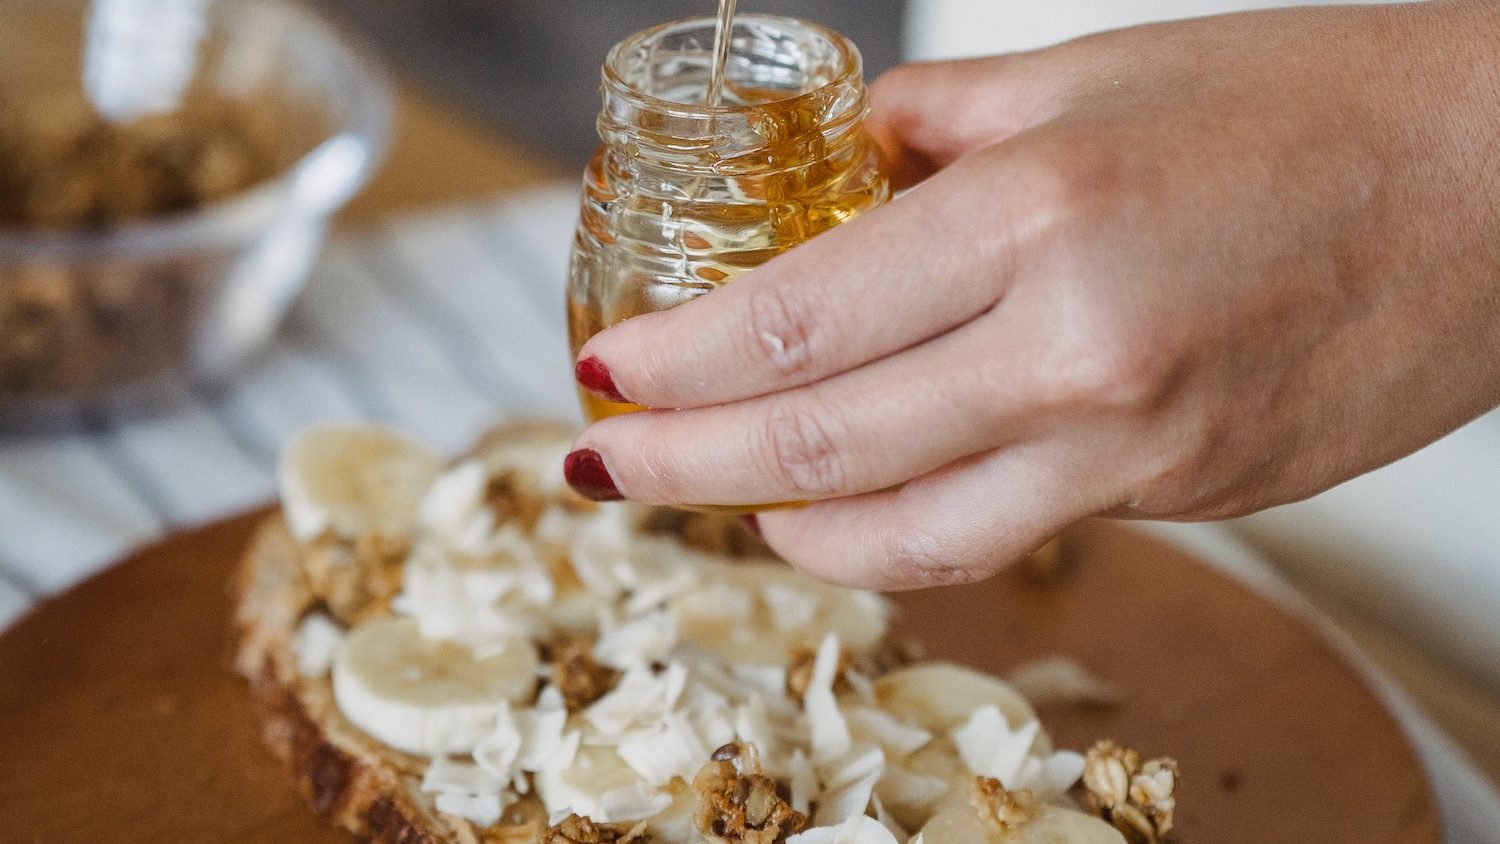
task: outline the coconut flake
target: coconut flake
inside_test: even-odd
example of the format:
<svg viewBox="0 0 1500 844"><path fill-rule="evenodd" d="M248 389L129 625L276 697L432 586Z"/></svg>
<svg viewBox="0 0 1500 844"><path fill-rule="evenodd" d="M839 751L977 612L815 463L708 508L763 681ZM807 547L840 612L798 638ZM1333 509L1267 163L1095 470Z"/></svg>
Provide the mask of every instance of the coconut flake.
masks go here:
<svg viewBox="0 0 1500 844"><path fill-rule="evenodd" d="M699 581L694 568L682 567L671 571L664 576L643 577L640 582L633 586L622 607L627 614L637 614L667 606L676 598L689 590Z"/></svg>
<svg viewBox="0 0 1500 844"><path fill-rule="evenodd" d="M557 809L549 811L548 820L549 826L556 826L560 824L575 812L572 806L564 806Z"/></svg>
<svg viewBox="0 0 1500 844"><path fill-rule="evenodd" d="M475 534L487 534L493 527L493 514L481 505L489 476L483 466L472 460L463 462L437 477L429 487L418 508L418 523L426 530L445 539L460 540L469 538Z"/></svg>
<svg viewBox="0 0 1500 844"><path fill-rule="evenodd" d="M855 751L834 765L823 766L824 791L820 798L814 822L818 826L836 825L853 816L864 814L869 806L875 786L885 771L885 756L879 747L870 744Z"/></svg>
<svg viewBox="0 0 1500 844"><path fill-rule="evenodd" d="M738 681L752 688L760 695L772 700L780 701L786 698L785 692L787 671L785 665L768 665L741 664L730 666L730 671Z"/></svg>
<svg viewBox="0 0 1500 844"><path fill-rule="evenodd" d="M686 681L686 669L679 663L674 662L658 675L645 665L628 669L614 689L589 706L582 716L602 737L619 737L635 725L656 721L673 708L683 692Z"/></svg>
<svg viewBox="0 0 1500 844"><path fill-rule="evenodd" d="M862 740L875 742L895 758L904 758L927 744L932 738L932 734L923 728L903 722L885 711L871 707L856 707L845 712L845 717L854 736Z"/></svg>
<svg viewBox="0 0 1500 844"><path fill-rule="evenodd" d="M311 612L303 618L294 635L293 645L299 675L309 678L326 677L331 669L335 654L345 635L344 630L324 612Z"/></svg>
<svg viewBox="0 0 1500 844"><path fill-rule="evenodd" d="M850 668L844 672L844 679L853 690L856 696L868 703L873 704L877 701L874 682L862 672Z"/></svg>
<svg viewBox="0 0 1500 844"><path fill-rule="evenodd" d="M715 708L705 708L689 707L691 711L690 720L694 729L706 747L716 748L735 740L736 728L727 715L727 703Z"/></svg>
<svg viewBox="0 0 1500 844"><path fill-rule="evenodd" d="M875 818L860 815L849 818L836 826L820 826L787 838L787 844L898 844L896 837Z"/></svg>
<svg viewBox="0 0 1500 844"><path fill-rule="evenodd" d="M666 786L675 776L690 782L710 752L686 718L680 713L669 713L656 725L630 733L622 739L616 749L618 754L642 779L646 785L653 787Z"/></svg>
<svg viewBox="0 0 1500 844"><path fill-rule="evenodd" d="M1012 731L997 706L991 705L976 710L967 722L952 731L952 739L965 765L976 775L997 779L1007 789L1023 788L1023 768L1030 757L1040 731L1039 723L1031 720Z"/></svg>
<svg viewBox="0 0 1500 844"><path fill-rule="evenodd" d="M817 651L811 676L804 697L804 708L810 728L813 761L819 765L839 759L850 751L851 739L847 723L840 712L833 692L840 656L838 637L831 633L824 638Z"/></svg>
<svg viewBox="0 0 1500 844"><path fill-rule="evenodd" d="M505 791L506 783L477 764L452 760L440 755L431 761L421 783L422 791L436 795L435 802L439 811L462 817L484 827L494 824L511 800Z"/></svg>
<svg viewBox="0 0 1500 844"><path fill-rule="evenodd" d="M1064 793L1070 789L1081 779L1087 761L1083 755L1072 751L1062 750L1054 753L1042 760L1038 776L1028 786L1044 798Z"/></svg>
<svg viewBox="0 0 1500 844"><path fill-rule="evenodd" d="M1033 706L1080 705L1113 706L1121 704L1123 697L1118 688L1097 676L1075 659L1063 656L1052 656L1033 661L1017 668L1009 676L1008 680Z"/></svg>
<svg viewBox="0 0 1500 844"><path fill-rule="evenodd" d="M816 773L806 755L799 748L793 751L789 767L789 775L790 803L793 809L805 815L809 812L812 802L819 798L821 791Z"/></svg>
<svg viewBox="0 0 1500 844"><path fill-rule="evenodd" d="M626 822L646 820L672 806L673 799L671 795L638 782L634 785L624 786L606 791L599 799L602 817L598 819L607 822Z"/></svg>
<svg viewBox="0 0 1500 844"><path fill-rule="evenodd" d="M579 520L565 508L557 505L549 505L540 515L533 529L533 534L538 541L552 545L566 546L571 544L580 527Z"/></svg>
<svg viewBox="0 0 1500 844"><path fill-rule="evenodd" d="M898 821L886 810L878 794L872 796L871 803L876 818L887 830L891 832L894 838L898 841L908 838L908 834Z"/></svg>
<svg viewBox="0 0 1500 844"><path fill-rule="evenodd" d="M566 730L567 714L565 709L559 707L524 710L514 715L517 730L521 737L521 750L515 763L521 771L534 772L562 769L570 766L577 754L581 737L579 730Z"/></svg>
<svg viewBox="0 0 1500 844"><path fill-rule="evenodd" d="M603 599L615 600L627 589L616 578L619 562L629 559L632 548L632 526L623 508L601 508L582 524L570 548L569 558L575 572L588 591Z"/></svg>
<svg viewBox="0 0 1500 844"><path fill-rule="evenodd" d="M500 607L501 602L513 595L522 596L538 587L526 584L539 576L547 581L542 591L551 592L551 579L529 565L510 563L491 565L486 563L456 564L440 546L429 541L418 544L404 568L403 589L395 604L396 611L414 618L424 638L453 640L465 644L479 655L493 655L493 649L518 636L530 636L535 633L535 621L523 607Z"/></svg>
<svg viewBox="0 0 1500 844"><path fill-rule="evenodd" d="M767 770L773 777L782 773L778 764L782 757L779 740L762 698L758 696L735 708L734 738L741 742L753 745L757 748Z"/></svg>
<svg viewBox="0 0 1500 844"><path fill-rule="evenodd" d="M622 670L651 664L663 660L677 644L678 636L676 617L671 611L663 609L626 622L617 622L607 617L601 620L601 634L594 648L594 656L603 663Z"/></svg>
<svg viewBox="0 0 1500 844"><path fill-rule="evenodd" d="M495 729L475 746L472 754L476 762L481 768L501 782L508 784L514 780L516 775L516 763L522 748L522 737L508 703L501 701L498 710Z"/></svg>
<svg viewBox="0 0 1500 844"><path fill-rule="evenodd" d="M787 630L805 629L812 624L820 606L818 596L806 589L796 587L790 584L773 582L764 586L761 591L761 595L771 617L772 622L778 629Z"/></svg>

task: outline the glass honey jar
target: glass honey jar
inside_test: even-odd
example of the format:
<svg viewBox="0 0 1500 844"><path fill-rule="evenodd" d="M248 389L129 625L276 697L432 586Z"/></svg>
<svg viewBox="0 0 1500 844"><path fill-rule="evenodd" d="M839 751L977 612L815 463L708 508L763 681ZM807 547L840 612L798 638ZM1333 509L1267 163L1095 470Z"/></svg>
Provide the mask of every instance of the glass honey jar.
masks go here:
<svg viewBox="0 0 1500 844"><path fill-rule="evenodd" d="M820 25L785 17L743 15L734 19L722 95L718 105L708 105L716 20L707 17L665 24L631 36L610 51L603 68L603 109L598 122L602 144L586 170L568 289L568 320L573 354L595 333L635 315L671 308L711 291L789 249L888 200L891 193L875 143L866 130L867 98L859 51L848 39ZM642 409L580 392L585 414L591 420Z"/></svg>

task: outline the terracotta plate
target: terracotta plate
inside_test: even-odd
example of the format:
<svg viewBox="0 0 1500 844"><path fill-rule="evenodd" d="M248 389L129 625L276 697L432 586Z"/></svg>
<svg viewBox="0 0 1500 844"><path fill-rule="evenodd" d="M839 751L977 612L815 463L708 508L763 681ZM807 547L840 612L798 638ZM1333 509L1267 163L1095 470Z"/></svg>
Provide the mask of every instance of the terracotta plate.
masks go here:
<svg viewBox="0 0 1500 844"><path fill-rule="evenodd" d="M902 628L926 642L929 652L1001 673L1034 656L1069 653L1126 691L1127 703L1115 709L1065 708L1043 712L1044 719L1064 746L1081 747L1103 735L1181 759L1185 779L1177 840L1186 844L1292 842L1359 844L1440 841L1435 805L1417 760L1399 728L1359 678L1310 628L1181 552L1114 523L1082 525L1068 539L1068 575L1040 582L1016 571L979 586L902 596ZM0 806L5 840L27 842L330 842L346 840L301 805L261 742L244 685L228 671L228 577L257 517L250 515L188 533L144 550L31 613L0 638Z"/></svg>

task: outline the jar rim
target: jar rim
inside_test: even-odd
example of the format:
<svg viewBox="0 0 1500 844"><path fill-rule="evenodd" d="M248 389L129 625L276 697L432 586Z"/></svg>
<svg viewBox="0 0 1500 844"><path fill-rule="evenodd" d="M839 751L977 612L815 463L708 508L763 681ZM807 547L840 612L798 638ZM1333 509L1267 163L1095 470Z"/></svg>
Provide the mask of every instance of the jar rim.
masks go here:
<svg viewBox="0 0 1500 844"><path fill-rule="evenodd" d="M735 16L735 23L750 22L776 25L808 31L826 40L837 52L839 59L839 72L822 85L789 97L764 102L721 105L697 104L665 99L648 94L626 80L617 66L628 52L672 29L689 26L716 26L718 19L708 16L696 16L669 21L634 33L615 45L608 53L602 67L603 85L614 93L633 98L661 112L688 117L703 117L750 114L769 105L778 105L813 99L827 92L859 82L863 72L861 55L857 46L847 36L822 24L788 16L752 13Z"/></svg>

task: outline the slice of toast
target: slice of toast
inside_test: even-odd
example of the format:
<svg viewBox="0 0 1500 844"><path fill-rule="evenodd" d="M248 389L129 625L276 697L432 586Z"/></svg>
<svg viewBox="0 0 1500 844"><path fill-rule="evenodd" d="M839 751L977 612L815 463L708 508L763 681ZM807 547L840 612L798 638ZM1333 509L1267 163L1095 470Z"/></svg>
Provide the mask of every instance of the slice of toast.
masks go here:
<svg viewBox="0 0 1500 844"><path fill-rule="evenodd" d="M531 443L566 448L566 438L553 426L521 425L492 434L450 469L452 477L463 474L466 461L484 464L487 480L470 487L491 531L522 530L542 543L544 512L556 519L620 523L619 548L666 557L660 583L675 582L673 574L703 579L707 589L700 603L673 612L721 612L719 601L738 593L769 596L780 589L778 601L758 596L764 613L732 639L733 647L715 653L709 645L722 632L714 623L683 631L689 654L715 683L738 683L731 676L737 667L754 668L763 682L768 654L773 662L783 656L779 685L756 685L755 693L781 698L778 718L791 718L776 728L785 736L788 723L805 738L770 739L767 746L806 741L806 731L820 729L815 719L831 717L843 724L839 709L847 704L864 717L864 745L851 745L846 724L842 753L819 761L813 748L811 761L831 767L814 772L805 758L801 763L815 788L844 776L871 757L860 748L880 756L879 743L894 739L901 762L952 784L918 811L921 817L902 826L901 819L888 817L880 802L865 792L875 815L865 815L864 802L854 807L853 814L819 826L817 841L845 840L828 835L850 834L851 824L865 824L864 834L909 829L891 841L907 842L910 833L931 828L930 842L1046 841L1118 844L1124 831L1130 840L1155 844L1170 828L1177 769L1168 759L1143 762L1136 754L1102 743L1087 758L1061 751L1054 754L1028 703L1006 685L968 670L936 663L892 669L903 661L890 653L884 633L883 611L870 608L880 600L815 583L776 564L735 562L738 557L763 555L767 549L743 531L735 519L718 516L697 516L625 505L608 512L573 497L559 479L545 479L537 461L525 453ZM363 840L409 844L673 844L698 840L720 844L783 844L799 830L822 824L817 796L802 802L801 812L792 808L797 787L787 779L786 757L775 760L778 774L761 767L762 759L754 742L745 742L744 731L756 732L756 726L734 726L728 741L710 754L701 749L689 756L695 766L685 772L678 768L646 786L671 796L669 807L628 817L597 815L600 823L570 812L580 804L548 797L546 771L588 772L592 767L515 768L499 817L435 797L426 779L440 780L444 763L399 750L371 736L386 735L382 721L359 722L367 729L356 726L339 707L347 688L336 691L328 669L336 653L351 654L354 648L336 649L346 629L350 641L372 625L411 622L384 617L413 612L413 582L432 562L414 550L423 536L385 537L378 534L339 538L326 534L298 539L280 513L264 521L246 554L235 585L238 597L236 669L247 678L262 714L267 745L289 767L294 785L315 811ZM533 697L545 697L541 688L566 701L569 725L592 714L590 706L607 703L609 688L626 673L623 663L611 668L594 660L608 658L601 630L582 631L600 638L575 639L580 630L570 627L580 616L553 614L546 617L568 629L553 628L549 642L535 641L544 662ZM990 764L1001 764L991 751L1021 735L1029 735L1020 753L1037 763L1078 765L1060 784L1038 767L1026 776L1045 789L1034 796L1027 787L1003 788L998 778L1008 775L981 773ZM778 638L777 629L806 609L808 600L824 608L865 609L843 618L844 643L823 628L814 629L823 642ZM572 546L558 558L532 555L531 565L551 572L557 586L592 599L601 599L580 574L587 570L585 546ZM585 690L576 704L569 693L566 670L576 659L609 677L603 689ZM675 657L660 656L636 665L642 676L665 676L688 671ZM590 606L608 616L627 606L628 589ZM1006 824L1031 824L1042 838L1015 838L1005 831ZM457 754L469 768L482 765L478 746L471 744ZM589 751L616 754L606 732L596 733ZM878 630L860 639L861 620L871 613L881 621ZM638 772L653 765L655 757L625 761ZM1064 792L1082 770L1084 779L1072 798ZM990 701L979 708L957 706L960 698ZM452 748L411 747L448 757ZM675 822L674 832L662 833L650 824ZM518 697L509 704L523 710L534 704ZM445 592L438 609L448 613L451 599ZM938 749L920 763L918 748ZM818 687L817 717L809 685ZM316 644L320 627L328 638L321 649ZM1085 803L1094 816L1079 811L1074 798ZM484 613L505 613L496 605L487 603ZM971 740L980 753L966 753L963 745ZM745 801L750 799L764 811L752 813ZM589 622L598 627L603 616L588 615ZM523 473L513 467L529 461L532 466ZM642 594L650 593L651 582L641 581ZM1085 831L1076 837L1062 831L1076 828ZM927 737L909 745L913 732ZM887 695L880 684L896 681ZM1129 792L1112 793L1122 781ZM550 597L537 607L556 607ZM705 746L710 749L725 740L719 737ZM933 680L917 681L925 669ZM636 559L635 564L650 568L649 561ZM771 817L780 830L765 825ZM586 671L576 679L593 680ZM583 652L571 651L582 640ZM799 757L810 749L795 749Z"/></svg>
<svg viewBox="0 0 1500 844"><path fill-rule="evenodd" d="M331 682L325 677L308 677L300 673L294 639L301 620L319 603L302 573L298 546L280 516L272 516L260 528L239 570L236 667L247 679L263 714L265 739L272 751L288 765L295 787L315 811L364 840L405 844L469 844L480 840L467 824L454 824L437 811L432 799L419 788L425 761L394 750L365 735L344 718L334 703Z"/></svg>
<svg viewBox="0 0 1500 844"><path fill-rule="evenodd" d="M348 721L335 703L332 684L326 674L310 676L301 670L295 641L300 624L310 613L326 612L346 622L388 611L390 585L384 572L368 578L378 586L369 589L350 583L348 574L331 579L319 548L297 542L280 514L265 519L244 557L234 587L237 593L235 667L246 679L262 713L266 744L289 767L295 788L316 812L364 840L410 844L526 844L540 840L546 825L534 806L521 805L504 818L515 823L478 832L468 821L438 811L432 797L419 787L428 761L394 749L368 736ZM770 550L729 517L651 507L642 520L642 531L675 534L687 545L729 558L768 556ZM503 462L511 448L571 438L571 430L550 421L523 421L489 431L465 457L488 463Z"/></svg>

